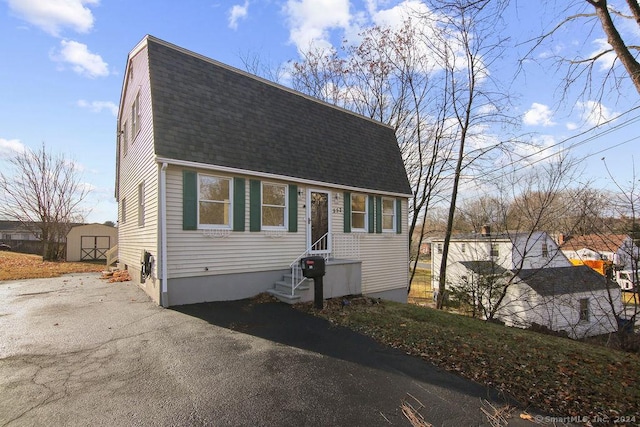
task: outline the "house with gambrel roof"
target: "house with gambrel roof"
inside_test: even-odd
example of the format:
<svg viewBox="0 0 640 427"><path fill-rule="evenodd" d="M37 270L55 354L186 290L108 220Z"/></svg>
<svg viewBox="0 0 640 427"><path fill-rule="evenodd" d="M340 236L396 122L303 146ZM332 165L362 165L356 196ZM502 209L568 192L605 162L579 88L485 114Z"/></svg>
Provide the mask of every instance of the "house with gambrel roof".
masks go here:
<svg viewBox="0 0 640 427"><path fill-rule="evenodd" d="M299 259L309 255L323 256L327 261L327 273L324 279L325 297L359 293L406 302L408 281L408 247L407 206L411 191L393 128L262 79L148 35L129 53L119 107L116 184L119 213L118 257L120 267L128 269L136 282L159 304L167 306L207 301L241 299L268 291L286 301L312 300L312 291L300 276Z"/></svg>

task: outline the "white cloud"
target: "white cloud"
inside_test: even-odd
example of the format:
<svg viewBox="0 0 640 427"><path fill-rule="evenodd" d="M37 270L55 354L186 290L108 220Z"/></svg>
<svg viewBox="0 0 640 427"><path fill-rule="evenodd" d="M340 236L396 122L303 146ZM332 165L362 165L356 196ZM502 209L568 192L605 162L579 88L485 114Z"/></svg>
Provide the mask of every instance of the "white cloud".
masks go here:
<svg viewBox="0 0 640 427"><path fill-rule="evenodd" d="M579 102L576 104L577 108L581 109L581 119L591 126L599 126L619 115L619 113L610 111L609 109L600 103L595 101L588 101L584 102Z"/></svg>
<svg viewBox="0 0 640 427"><path fill-rule="evenodd" d="M524 124L532 126L542 126L546 127L555 125L556 123L552 120L553 116L553 113L550 108L546 105L538 103L533 103L530 109L524 114L523 119Z"/></svg>
<svg viewBox="0 0 640 427"><path fill-rule="evenodd" d="M247 17L249 4L248 0L246 0L243 5L235 5L230 9L229 14L229 27L233 29L237 29L239 19L244 19Z"/></svg>
<svg viewBox="0 0 640 427"><path fill-rule="evenodd" d="M93 101L89 102L85 100L80 100L76 103L79 107L88 109L92 112L99 113L106 109L106 110L110 111L113 116L116 116L118 111L118 105L112 102L108 101Z"/></svg>
<svg viewBox="0 0 640 427"><path fill-rule="evenodd" d="M351 16L349 10L350 4L349 0L288 0L283 9L284 13L287 15L290 28L290 41L296 45L299 51L307 51L311 46L324 47L329 47L329 29L346 29L350 26Z"/></svg>
<svg viewBox="0 0 640 427"><path fill-rule="evenodd" d="M549 159L549 161L563 148L557 145L556 136L545 134L540 134L532 137L528 142L517 144L512 147L512 151L508 157L504 157L503 161L511 165L517 162L523 164L532 164Z"/></svg>
<svg viewBox="0 0 640 427"><path fill-rule="evenodd" d="M594 39L593 44L597 46L595 51L591 52L590 57L596 56L607 50L611 51L599 57L596 62L599 66L599 71L606 71L613 67L614 62L616 61L617 55L612 51L612 47L608 42L606 38Z"/></svg>
<svg viewBox="0 0 640 427"><path fill-rule="evenodd" d="M86 45L75 41L66 40L62 40L60 50L52 55L52 59L61 63L68 63L76 73L92 78L105 76L109 75L108 64L102 59L100 55L90 52Z"/></svg>
<svg viewBox="0 0 640 427"><path fill-rule="evenodd" d="M54 36L59 36L60 32L65 28L70 28L77 32L86 33L93 27L94 19L92 12L87 6L95 6L99 4L99 0L7 0L11 11L29 23L38 27L44 31Z"/></svg>
<svg viewBox="0 0 640 427"><path fill-rule="evenodd" d="M431 12L426 4L420 0L406 0L389 9L376 11L371 13L373 23L380 26L396 29L400 29L408 18L414 16L421 16L430 15ZM372 11L373 5L369 3L369 10Z"/></svg>
<svg viewBox="0 0 640 427"><path fill-rule="evenodd" d="M17 154L23 153L26 148L18 139L14 139L8 140L0 137L0 159L6 159L14 157Z"/></svg>

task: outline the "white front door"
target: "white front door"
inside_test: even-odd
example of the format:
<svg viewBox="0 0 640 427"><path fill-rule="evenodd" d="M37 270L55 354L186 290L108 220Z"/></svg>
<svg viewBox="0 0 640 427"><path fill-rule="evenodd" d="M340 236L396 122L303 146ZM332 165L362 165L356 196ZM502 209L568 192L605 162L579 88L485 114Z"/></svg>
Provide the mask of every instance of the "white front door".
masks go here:
<svg viewBox="0 0 640 427"><path fill-rule="evenodd" d="M311 247L310 253L318 255L330 253L331 248L330 223L330 193L326 191L309 189L307 196L307 247Z"/></svg>

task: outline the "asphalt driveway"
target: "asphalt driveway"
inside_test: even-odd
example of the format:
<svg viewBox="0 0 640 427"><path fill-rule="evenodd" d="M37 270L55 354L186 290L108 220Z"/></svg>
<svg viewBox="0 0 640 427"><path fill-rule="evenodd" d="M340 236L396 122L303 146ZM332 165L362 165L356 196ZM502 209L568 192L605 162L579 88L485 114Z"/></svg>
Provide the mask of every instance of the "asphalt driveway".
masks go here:
<svg viewBox="0 0 640 427"><path fill-rule="evenodd" d="M425 406L420 412L433 425L467 426L489 424L481 410L483 398L502 406L503 400L489 389L440 370L428 363L380 345L367 338L298 311L282 303L256 303L249 301L199 304L166 309L155 306L142 291L130 283L106 283L96 274L79 274L59 278L0 282L0 425L153 425L358 426L410 425L400 410L403 399L415 405L414 397ZM509 425L532 425L518 418L518 410Z"/></svg>

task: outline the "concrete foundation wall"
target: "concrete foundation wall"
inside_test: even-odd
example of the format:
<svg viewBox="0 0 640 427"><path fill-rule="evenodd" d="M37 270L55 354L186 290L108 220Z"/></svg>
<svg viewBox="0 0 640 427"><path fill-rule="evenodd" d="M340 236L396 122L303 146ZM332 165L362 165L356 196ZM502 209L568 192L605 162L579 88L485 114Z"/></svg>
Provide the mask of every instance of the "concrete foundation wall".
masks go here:
<svg viewBox="0 0 640 427"><path fill-rule="evenodd" d="M171 306L212 301L221 301L238 300L252 297L274 287L274 283L278 280L282 280L283 275L289 270L273 270L271 271L218 275L213 275L185 278L169 279L167 300L162 302L164 306Z"/></svg>
<svg viewBox="0 0 640 427"><path fill-rule="evenodd" d="M403 303L407 303L407 299L408 295L406 288L399 288L392 290L379 292L371 293L366 294L367 296L387 300Z"/></svg>
<svg viewBox="0 0 640 427"><path fill-rule="evenodd" d="M326 263L326 273L323 279L323 295L324 299L338 297L348 295L358 295L362 293L362 261L340 260L332 260ZM314 301L314 282L310 278L307 282L309 290L301 292L297 292L301 297L300 302Z"/></svg>

